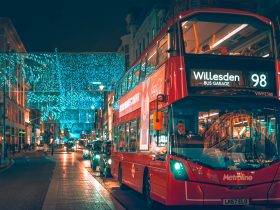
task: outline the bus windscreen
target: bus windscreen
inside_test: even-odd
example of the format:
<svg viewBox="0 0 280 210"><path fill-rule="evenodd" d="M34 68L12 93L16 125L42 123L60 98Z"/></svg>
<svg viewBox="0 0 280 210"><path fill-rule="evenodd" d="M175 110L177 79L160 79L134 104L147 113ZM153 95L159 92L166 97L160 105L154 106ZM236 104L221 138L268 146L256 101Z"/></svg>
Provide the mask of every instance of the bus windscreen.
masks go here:
<svg viewBox="0 0 280 210"><path fill-rule="evenodd" d="M174 105L173 109L174 123L174 137L172 143L172 154L214 169L227 170L256 170L260 168L266 167L279 159L277 136L278 136L277 114L274 110L263 108L247 108L243 107L230 109L231 108L213 107L199 107L196 109L186 109L187 105L184 100Z"/></svg>

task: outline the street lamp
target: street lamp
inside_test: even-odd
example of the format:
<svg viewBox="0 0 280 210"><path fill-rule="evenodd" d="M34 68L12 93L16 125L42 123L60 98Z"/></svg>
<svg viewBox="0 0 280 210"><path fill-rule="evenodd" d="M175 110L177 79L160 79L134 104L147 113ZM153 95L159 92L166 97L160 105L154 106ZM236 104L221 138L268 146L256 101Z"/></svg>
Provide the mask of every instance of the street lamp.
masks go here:
<svg viewBox="0 0 280 210"><path fill-rule="evenodd" d="M105 86L102 84L101 85L100 83L99 88L102 92Z"/></svg>

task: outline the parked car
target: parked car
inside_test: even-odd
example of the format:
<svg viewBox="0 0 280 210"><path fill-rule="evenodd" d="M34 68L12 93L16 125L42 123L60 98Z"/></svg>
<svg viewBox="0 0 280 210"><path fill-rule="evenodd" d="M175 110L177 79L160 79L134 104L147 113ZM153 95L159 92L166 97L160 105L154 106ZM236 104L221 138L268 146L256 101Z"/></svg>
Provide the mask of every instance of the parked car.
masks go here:
<svg viewBox="0 0 280 210"><path fill-rule="evenodd" d="M73 141L68 141L66 144L66 152L71 151L69 152L73 152L74 151L73 146L74 146Z"/></svg>
<svg viewBox="0 0 280 210"><path fill-rule="evenodd" d="M44 147L43 143L41 143L37 145L37 149L38 151L42 151L44 149L43 145Z"/></svg>
<svg viewBox="0 0 280 210"><path fill-rule="evenodd" d="M109 140L107 141L103 141L102 145L101 146L101 151L99 165L99 171L101 176L107 177L111 176L111 162L112 164L111 155L111 141Z"/></svg>
<svg viewBox="0 0 280 210"><path fill-rule="evenodd" d="M93 145L89 144L83 148L83 158L85 159L89 159L90 157L90 151L92 147L92 146Z"/></svg>
<svg viewBox="0 0 280 210"><path fill-rule="evenodd" d="M90 151L90 158L91 168L94 170L92 171L96 171L97 166L99 166L99 164L101 149L102 141L100 140L95 140L92 145L92 147Z"/></svg>

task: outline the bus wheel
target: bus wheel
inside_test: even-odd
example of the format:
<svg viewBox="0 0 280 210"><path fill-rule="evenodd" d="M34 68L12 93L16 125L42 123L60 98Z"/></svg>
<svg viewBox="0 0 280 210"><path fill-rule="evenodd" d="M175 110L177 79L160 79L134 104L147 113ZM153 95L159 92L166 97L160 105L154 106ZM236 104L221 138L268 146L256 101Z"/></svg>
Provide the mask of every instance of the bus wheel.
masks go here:
<svg viewBox="0 0 280 210"><path fill-rule="evenodd" d="M126 186L122 183L122 169L123 168L119 167L118 172L118 181L120 188L124 190L125 188L126 190Z"/></svg>
<svg viewBox="0 0 280 210"><path fill-rule="evenodd" d="M151 199L151 185L149 173L147 172L145 175L144 191L144 195L146 200L146 202L149 208L151 209L156 207L156 203L155 201Z"/></svg>

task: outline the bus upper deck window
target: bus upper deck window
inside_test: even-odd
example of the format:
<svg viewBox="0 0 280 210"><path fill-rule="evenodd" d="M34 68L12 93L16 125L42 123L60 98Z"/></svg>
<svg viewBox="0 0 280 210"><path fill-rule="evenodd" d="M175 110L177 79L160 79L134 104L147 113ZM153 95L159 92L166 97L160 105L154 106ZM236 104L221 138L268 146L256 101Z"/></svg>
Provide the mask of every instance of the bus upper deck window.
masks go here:
<svg viewBox="0 0 280 210"><path fill-rule="evenodd" d="M158 52L158 66L159 66L167 60L168 56L167 49L168 51L168 36L166 35L159 41Z"/></svg>
<svg viewBox="0 0 280 210"><path fill-rule="evenodd" d="M140 72L139 81L141 81L145 79L146 75L146 71L145 66L146 68L146 62L141 62Z"/></svg>
<svg viewBox="0 0 280 210"><path fill-rule="evenodd" d="M182 43L186 53L193 54L202 54L223 55L238 56L267 57L271 58L273 55L273 48L272 31L271 26L253 18L239 15L235 15L234 19L232 15L224 14L198 14L181 23L182 37ZM210 49L205 47L209 45Z"/></svg>
<svg viewBox="0 0 280 210"><path fill-rule="evenodd" d="M147 59L146 74L147 75L151 74L156 68L157 62L157 53L156 46L155 46L148 52L147 57Z"/></svg>

